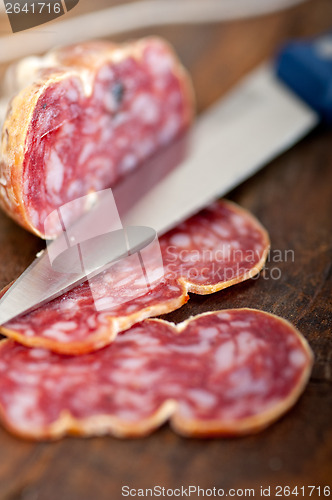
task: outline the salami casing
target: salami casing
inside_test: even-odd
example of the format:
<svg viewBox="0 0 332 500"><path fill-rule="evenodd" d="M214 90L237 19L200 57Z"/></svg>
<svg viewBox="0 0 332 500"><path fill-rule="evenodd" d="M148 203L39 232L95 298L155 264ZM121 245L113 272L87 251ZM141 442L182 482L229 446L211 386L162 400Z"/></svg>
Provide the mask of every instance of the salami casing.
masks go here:
<svg viewBox="0 0 332 500"><path fill-rule="evenodd" d="M98 351L80 356L66 356L38 348L28 348L8 339L0 342L0 415L5 426L16 434L35 439L57 438L65 434L96 435L109 433L118 437L146 435L168 420L175 431L188 436L240 435L255 432L264 428L283 414L296 402L310 375L312 360L311 350L302 335L286 321L270 314L252 309L235 309L202 314L176 326L163 320L145 320L117 337L114 343Z"/></svg>
<svg viewBox="0 0 332 500"><path fill-rule="evenodd" d="M180 307L189 299L188 293L209 294L245 280L257 274L263 268L269 249L269 239L267 233L253 216L233 203L223 200L216 203L186 221L159 239L164 267L164 276L153 283L153 287L147 292L141 294L140 289L147 286L141 279L141 271L127 259L116 264L117 267L105 272L75 288L60 297L30 313L10 321L0 329L3 334L29 346L42 346L58 352L78 354L95 350L112 342L119 331L125 330L134 324L148 317L164 314ZM91 292L93 286L93 297Z"/></svg>
<svg viewBox="0 0 332 500"><path fill-rule="evenodd" d="M0 118L0 128L3 120L0 149L0 203L6 212L25 228L43 238L56 236L49 227L49 234L44 234L44 220L50 212L69 201L113 185L123 175L135 168L149 156L171 141L189 126L193 115L193 94L188 76L167 43L157 38L147 38L135 42L119 45L103 42L91 42L58 49L41 58L27 58L10 70L7 76L7 96L1 101L5 116ZM8 107L3 103L15 94Z"/></svg>

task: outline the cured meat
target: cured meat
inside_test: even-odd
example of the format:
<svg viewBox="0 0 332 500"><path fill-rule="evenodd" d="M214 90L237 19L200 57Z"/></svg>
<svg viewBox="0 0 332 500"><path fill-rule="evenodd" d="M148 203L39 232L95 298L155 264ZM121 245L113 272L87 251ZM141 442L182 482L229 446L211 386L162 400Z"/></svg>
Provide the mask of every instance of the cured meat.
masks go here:
<svg viewBox="0 0 332 500"><path fill-rule="evenodd" d="M27 58L11 70L7 77L8 96L17 93L6 110L2 130L0 152L0 203L7 213L28 230L43 238L56 236L51 231L45 236L43 223L48 214L65 203L94 191L113 186L117 179L136 167L145 159L172 140L189 126L193 115L193 95L189 78L170 47L159 38L148 38L123 45L117 45L104 42L92 42L58 49L41 58Z"/></svg>
<svg viewBox="0 0 332 500"><path fill-rule="evenodd" d="M307 342L297 330L284 320L267 313L251 309L235 309L202 314L176 326L163 320L147 320L134 326L126 332L118 336L113 344L98 351L80 356L67 356L36 348L29 349L10 340L0 342L0 403L2 420L6 427L15 433L26 437L39 439L60 437L65 434L96 435L109 433L119 437L144 435L149 433L168 420L176 431L187 436L239 435L254 432L264 428L283 414L294 404L303 390L311 372L312 354Z"/></svg>
<svg viewBox="0 0 332 500"><path fill-rule="evenodd" d="M140 293L141 289L146 288L146 282L141 280L141 271L127 259L121 261L109 270L86 282L35 311L10 321L0 329L3 334L29 346L39 346L63 353L80 353L92 351L102 347L113 341L117 333L148 317L164 314L180 307L189 299L188 292L203 294L212 293L245 280L257 274L263 268L269 249L269 240L266 232L254 217L239 207L227 201L220 200L160 238L160 243L165 273L162 278L154 282L150 290Z"/></svg>

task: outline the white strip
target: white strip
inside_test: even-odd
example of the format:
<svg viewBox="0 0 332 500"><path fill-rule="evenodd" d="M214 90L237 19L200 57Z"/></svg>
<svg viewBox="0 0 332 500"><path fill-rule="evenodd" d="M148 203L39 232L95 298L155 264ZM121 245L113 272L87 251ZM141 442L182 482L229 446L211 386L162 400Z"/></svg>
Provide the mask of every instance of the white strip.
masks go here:
<svg viewBox="0 0 332 500"><path fill-rule="evenodd" d="M172 171L131 208L122 220L124 226L145 225L154 229L160 235L228 191L253 174L272 159L295 143L317 124L318 120L317 114L279 82L275 77L272 68L267 64L255 70L237 85L229 95L220 100L200 117L193 128L190 151L184 161Z"/></svg>
<svg viewBox="0 0 332 500"><path fill-rule="evenodd" d="M280 10L290 8L307 0L143 0L139 2L129 3L78 16L72 19L57 21L48 26L52 28L46 33L45 28L38 28L24 32L4 36L0 38L0 63L8 62L28 55L42 53L54 47L54 38L63 45L80 42L89 39L107 37L124 32L161 25L173 24L196 23L218 22L251 17L268 14Z"/></svg>

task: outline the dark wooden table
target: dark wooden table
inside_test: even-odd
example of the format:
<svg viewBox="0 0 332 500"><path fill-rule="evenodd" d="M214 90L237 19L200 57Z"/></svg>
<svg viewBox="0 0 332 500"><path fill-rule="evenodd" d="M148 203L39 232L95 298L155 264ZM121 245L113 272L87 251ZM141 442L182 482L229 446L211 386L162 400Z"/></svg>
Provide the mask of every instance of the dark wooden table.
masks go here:
<svg viewBox="0 0 332 500"><path fill-rule="evenodd" d="M252 211L268 229L272 242L272 256L283 255L283 262L269 261L264 276L210 296L192 296L188 304L166 317L177 322L197 313L223 308L249 306L272 312L288 319L303 332L313 349L316 359L311 381L299 402L285 417L258 435L237 439L194 440L178 437L166 425L149 437L136 440L119 440L109 437L89 439L67 438L54 443L36 443L17 439L0 428L0 498L8 500L99 500L121 499L121 486L127 485L133 488L147 488L159 485L168 488L195 485L205 488L254 488L256 497L260 497L260 486L274 486L332 485L332 359L331 322L332 137L331 131L319 128L301 142L227 196ZM202 110L224 93L244 74L266 57L271 56L280 43L291 37L317 34L328 28L332 20L332 0L313 0L288 11L255 19L218 25L165 27L152 31L167 38L173 43L192 75L197 95L198 112ZM7 284L22 272L42 246L42 242L18 227L2 213L0 219L0 286ZM311 498L323 498L316 489ZM309 498L309 489L303 497L300 489L299 498Z"/></svg>

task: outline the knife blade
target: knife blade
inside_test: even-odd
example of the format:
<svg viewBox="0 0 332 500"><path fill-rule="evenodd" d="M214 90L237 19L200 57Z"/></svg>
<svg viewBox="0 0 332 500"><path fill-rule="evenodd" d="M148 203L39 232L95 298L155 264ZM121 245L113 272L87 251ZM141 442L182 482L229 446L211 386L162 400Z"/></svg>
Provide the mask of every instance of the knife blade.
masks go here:
<svg viewBox="0 0 332 500"><path fill-rule="evenodd" d="M254 71L235 87L230 93L215 104L198 119L190 135L188 153L176 169L172 169L156 184L130 207L122 217L123 226L147 226L154 229L160 235L225 193L252 175L268 162L291 146L310 131L319 121L320 115L276 78L275 71L272 65L265 64ZM60 295L87 278L86 269L74 274L56 272L51 266L46 251L30 265L0 300L0 324L4 324L11 319L40 305ZM125 250L114 247L107 257L109 262L119 258L126 254ZM105 261L96 260L89 271L95 274L104 268ZM126 248L127 252L133 251L146 243L142 237L132 248ZM278 70L284 69L280 62ZM285 61L282 56L279 62ZM81 220L77 224L85 224ZM95 248L91 247L92 254ZM289 84L294 88L290 80Z"/></svg>
<svg viewBox="0 0 332 500"><path fill-rule="evenodd" d="M192 132L188 156L179 167L168 175L165 180L157 185L130 210L123 219L124 225L145 224L156 229L158 234L162 234L218 197L223 195L252 175L283 151L289 148L314 127L318 122L318 115L302 101L290 92L275 76L273 68L269 65L264 65L253 72L226 97L216 104L201 117Z"/></svg>

